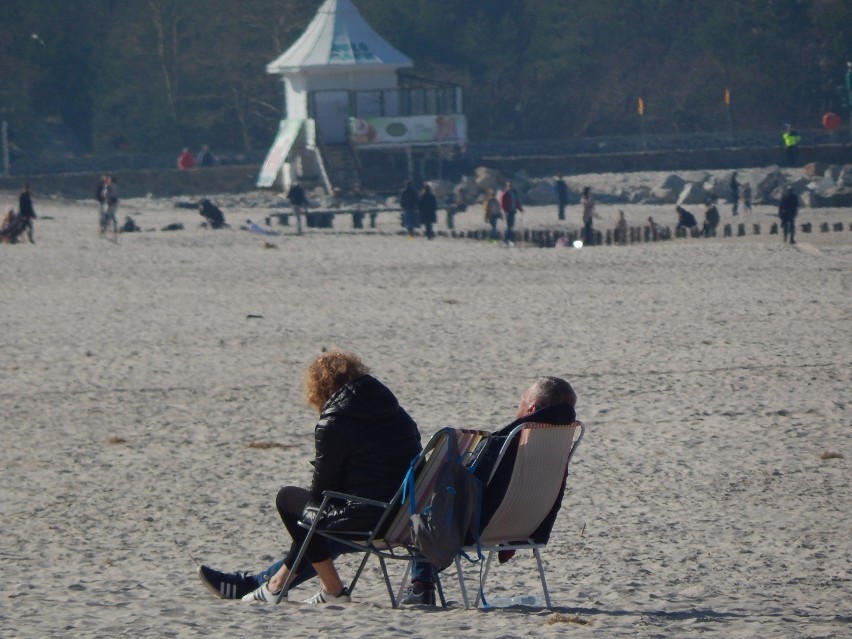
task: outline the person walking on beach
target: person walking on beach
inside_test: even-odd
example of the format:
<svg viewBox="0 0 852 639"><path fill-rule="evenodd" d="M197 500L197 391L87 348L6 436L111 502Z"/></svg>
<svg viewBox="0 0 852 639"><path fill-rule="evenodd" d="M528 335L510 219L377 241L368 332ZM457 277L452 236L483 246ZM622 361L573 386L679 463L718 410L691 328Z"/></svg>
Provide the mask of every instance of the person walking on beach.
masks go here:
<svg viewBox="0 0 852 639"><path fill-rule="evenodd" d="M194 169L196 166L196 159L190 150L186 147L184 147L181 152L177 160L177 169L184 170Z"/></svg>
<svg viewBox="0 0 852 639"><path fill-rule="evenodd" d="M437 221L437 209L438 207L437 200L429 184L424 181L421 194L418 201L418 209L421 221L424 225L427 239L433 240L435 236L433 226Z"/></svg>
<svg viewBox="0 0 852 639"><path fill-rule="evenodd" d="M792 187L787 187L782 198L780 199L778 214L781 220L784 241L785 243L789 240L789 244L795 244L796 219L799 206L799 199Z"/></svg>
<svg viewBox="0 0 852 639"><path fill-rule="evenodd" d="M720 222L720 215L718 209L715 205L712 200L708 200L705 207L704 216L704 221L702 231L703 237L716 237L716 230Z"/></svg>
<svg viewBox="0 0 852 639"><path fill-rule="evenodd" d="M30 185L26 182L19 197L18 228L20 234L25 228L30 243L34 244L34 235L33 220L37 218L36 212L33 207L31 195Z"/></svg>
<svg viewBox="0 0 852 639"><path fill-rule="evenodd" d="M100 227L101 236L105 234L111 224L114 235L118 233L117 210L119 200L115 183L115 179L107 174L104 178L104 182L102 190L102 199L105 205L104 213L101 218Z"/></svg>
<svg viewBox="0 0 852 639"><path fill-rule="evenodd" d="M562 174L558 174L554 187L557 198L558 208L558 220L565 220L565 210L568 203L568 188L566 183L563 178Z"/></svg>
<svg viewBox="0 0 852 639"><path fill-rule="evenodd" d="M731 177L730 185L732 206L732 214L737 217L738 214L739 192L739 185L737 179L737 173L738 172L734 171Z"/></svg>
<svg viewBox="0 0 852 639"><path fill-rule="evenodd" d="M495 196L493 189L489 189L484 202L484 218L486 223L490 225L489 239L496 242L499 238L499 234L497 228L498 223L502 216L500 204Z"/></svg>
<svg viewBox="0 0 852 639"><path fill-rule="evenodd" d="M742 193L743 211L745 212L752 213L752 195L751 188L749 183L745 183L743 186Z"/></svg>
<svg viewBox="0 0 852 639"><path fill-rule="evenodd" d="M506 227L504 237L504 241L507 246L514 246L514 229L516 213L524 211L517 191L513 186L511 182L507 182L506 187L500 197L500 203L505 219Z"/></svg>
<svg viewBox="0 0 852 639"><path fill-rule="evenodd" d="M584 244L591 246L594 242L593 220L595 216L594 208L595 204L594 198L591 192L591 188L587 186L583 188L581 199L582 213L582 218L584 226L583 240Z"/></svg>
<svg viewBox="0 0 852 639"><path fill-rule="evenodd" d="M287 197L292 206L297 222L297 234L302 235L302 215L305 213L309 203L303 187L298 182L294 182L288 191Z"/></svg>
<svg viewBox="0 0 852 639"><path fill-rule="evenodd" d="M106 181L106 175L102 175L96 185L95 194L95 198L98 203L98 223L101 224L106 211L106 202L104 199L104 188Z"/></svg>
<svg viewBox="0 0 852 639"><path fill-rule="evenodd" d="M407 230L408 237L414 237L414 229L417 225L418 205L418 198L417 193L410 180L405 182L404 187L399 196L399 202L403 212L403 224Z"/></svg>

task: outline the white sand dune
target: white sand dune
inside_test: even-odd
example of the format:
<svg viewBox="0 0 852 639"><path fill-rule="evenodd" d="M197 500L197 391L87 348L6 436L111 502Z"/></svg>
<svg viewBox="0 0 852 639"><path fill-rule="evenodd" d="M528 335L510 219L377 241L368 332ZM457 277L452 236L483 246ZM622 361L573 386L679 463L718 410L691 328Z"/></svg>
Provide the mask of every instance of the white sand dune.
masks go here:
<svg viewBox="0 0 852 639"><path fill-rule="evenodd" d="M773 209L759 206L745 221L764 224L761 236L572 249L503 248L483 241L405 239L392 215L382 216L377 232L351 232L346 219L335 230L263 238L234 229L215 232L197 227L201 218L164 200L132 200L121 203L144 230L183 221L186 231L125 234L116 245L97 236L94 206L35 196L36 220L36 245L0 245L0 273L5 284L0 399L3 438L0 513L0 637L527 637L592 636L848 637L852 632L852 507L850 425L852 367L852 232L801 234L795 248L768 234ZM272 502L279 485L308 482L314 417L301 399L304 366L325 346L356 350L417 419L425 438L445 424L491 428L510 420L520 393L540 374L569 378L579 394L578 414L588 427L545 560L556 612L528 609L464 611L452 570L444 577L451 610L391 609L375 566L370 564L350 605L320 609L295 605L266 608L216 600L194 576L197 561L225 569L258 569L280 556L287 539ZM521 556L491 572L491 594L539 592L532 559ZM599 226L611 225L619 207L636 226L649 215L673 225L672 207L601 206ZM528 228L557 228L555 207L527 210L519 224ZM848 210L804 211L799 221L851 222ZM263 218L263 210L230 208L221 198L229 222ZM456 218L460 229L482 227L479 207ZM578 228L579 211L573 206L563 228ZM286 448L248 448L259 440ZM340 572L351 575L352 560L343 560Z"/></svg>

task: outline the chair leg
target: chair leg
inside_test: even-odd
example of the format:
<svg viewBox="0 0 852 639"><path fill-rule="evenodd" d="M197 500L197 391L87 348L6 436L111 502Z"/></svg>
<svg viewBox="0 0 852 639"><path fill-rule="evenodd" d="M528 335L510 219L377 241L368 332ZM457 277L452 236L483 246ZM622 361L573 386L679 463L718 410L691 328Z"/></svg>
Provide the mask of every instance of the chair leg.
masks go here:
<svg viewBox="0 0 852 639"><path fill-rule="evenodd" d="M462 566L458 554L455 558L455 561L460 588L465 609L470 609L466 587L464 580L464 576Z"/></svg>
<svg viewBox="0 0 852 639"><path fill-rule="evenodd" d="M389 576L387 569L386 563L383 557L379 556L378 558L379 560L383 577L393 608L398 608L398 600L395 596L391 582Z"/></svg>
<svg viewBox="0 0 852 639"><path fill-rule="evenodd" d="M546 582L543 564L540 555L539 548L533 548L533 551L537 564L542 585L545 600L547 608L551 610L552 606L550 599L548 588Z"/></svg>
<svg viewBox="0 0 852 639"><path fill-rule="evenodd" d="M440 575L436 572L434 575L435 585L438 593L442 608L445 609L447 608L447 604L443 590Z"/></svg>
<svg viewBox="0 0 852 639"><path fill-rule="evenodd" d="M355 586L370 556L370 552L365 552L363 557L355 574L349 585L348 590L350 594L354 591Z"/></svg>
<svg viewBox="0 0 852 639"><path fill-rule="evenodd" d="M494 555L494 550L489 550L487 558L480 574L479 584L479 589L475 600L474 607L477 608L483 598L486 580L490 569L490 565Z"/></svg>
<svg viewBox="0 0 852 639"><path fill-rule="evenodd" d="M410 573L411 569L411 561L406 561L406 568L401 580L399 588L396 595L397 600L401 599L403 593L408 581L408 577Z"/></svg>

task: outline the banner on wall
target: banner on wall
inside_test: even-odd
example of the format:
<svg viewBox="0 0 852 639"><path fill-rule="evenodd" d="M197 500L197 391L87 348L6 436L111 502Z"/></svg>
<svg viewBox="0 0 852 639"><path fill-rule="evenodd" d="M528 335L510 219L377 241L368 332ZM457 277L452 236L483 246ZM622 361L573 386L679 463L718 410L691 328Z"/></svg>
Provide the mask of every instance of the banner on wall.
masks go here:
<svg viewBox="0 0 852 639"><path fill-rule="evenodd" d="M376 145L407 144L415 145L419 144L466 143L466 120L464 115L456 114L452 115L439 115L391 117L349 118L349 135L352 143L362 146Z"/></svg>

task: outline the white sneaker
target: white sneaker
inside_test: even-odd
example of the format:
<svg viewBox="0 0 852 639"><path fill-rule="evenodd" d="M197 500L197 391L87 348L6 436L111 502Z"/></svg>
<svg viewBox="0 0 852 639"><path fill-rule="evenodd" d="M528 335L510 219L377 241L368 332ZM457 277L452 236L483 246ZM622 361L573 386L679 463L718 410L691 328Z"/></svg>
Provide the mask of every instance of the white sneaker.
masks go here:
<svg viewBox="0 0 852 639"><path fill-rule="evenodd" d="M345 587L340 595L335 596L328 593L322 589L315 595L312 597L303 601L302 603L309 604L332 604L351 603L351 597L348 591Z"/></svg>
<svg viewBox="0 0 852 639"><path fill-rule="evenodd" d="M277 604L283 601L287 600L287 593L282 591L274 593L269 590L267 582L260 586L260 587L244 596L241 600L244 602L257 602Z"/></svg>

